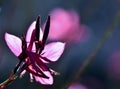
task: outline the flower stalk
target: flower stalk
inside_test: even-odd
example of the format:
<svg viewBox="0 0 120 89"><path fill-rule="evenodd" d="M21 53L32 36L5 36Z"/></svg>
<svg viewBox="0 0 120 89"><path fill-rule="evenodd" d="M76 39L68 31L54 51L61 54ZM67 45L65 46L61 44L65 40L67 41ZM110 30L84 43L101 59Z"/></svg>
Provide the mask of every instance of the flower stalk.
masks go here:
<svg viewBox="0 0 120 89"><path fill-rule="evenodd" d="M4 82L0 84L0 89L3 89L16 79L18 76L12 73L9 78L4 81Z"/></svg>

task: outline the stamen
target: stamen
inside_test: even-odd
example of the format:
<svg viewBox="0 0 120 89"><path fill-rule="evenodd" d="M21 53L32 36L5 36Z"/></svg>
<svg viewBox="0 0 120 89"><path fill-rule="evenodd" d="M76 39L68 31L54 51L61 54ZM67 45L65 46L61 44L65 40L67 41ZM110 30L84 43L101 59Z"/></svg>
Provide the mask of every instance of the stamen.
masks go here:
<svg viewBox="0 0 120 89"><path fill-rule="evenodd" d="M26 70L30 73L36 76L46 78L50 78L48 77L43 73L41 75L40 73L36 73L36 72L27 67Z"/></svg>
<svg viewBox="0 0 120 89"><path fill-rule="evenodd" d="M38 66L44 71L49 71L49 69L45 63L44 64L40 58L39 60L39 56L36 55L36 60L35 60Z"/></svg>
<svg viewBox="0 0 120 89"><path fill-rule="evenodd" d="M51 73L51 74L56 75L60 75L60 73L55 71L52 69L50 69Z"/></svg>
<svg viewBox="0 0 120 89"><path fill-rule="evenodd" d="M32 74L30 72L30 82L33 82L34 79Z"/></svg>
<svg viewBox="0 0 120 89"><path fill-rule="evenodd" d="M35 55L36 53L31 52L27 51L27 53L29 57L29 59L33 68L36 72L37 73L42 73L40 74L45 75L41 70L41 68L40 70L41 67L42 66L43 68L44 66L43 67L41 64L40 69L37 65L38 64L36 64L38 59L39 59L39 55L37 58L37 55ZM46 65L45 67L46 68Z"/></svg>
<svg viewBox="0 0 120 89"><path fill-rule="evenodd" d="M52 63L52 61L45 57L42 57L40 54L39 57L45 61Z"/></svg>
<svg viewBox="0 0 120 89"><path fill-rule="evenodd" d="M22 78L26 72L26 70L23 70L20 74L20 78Z"/></svg>

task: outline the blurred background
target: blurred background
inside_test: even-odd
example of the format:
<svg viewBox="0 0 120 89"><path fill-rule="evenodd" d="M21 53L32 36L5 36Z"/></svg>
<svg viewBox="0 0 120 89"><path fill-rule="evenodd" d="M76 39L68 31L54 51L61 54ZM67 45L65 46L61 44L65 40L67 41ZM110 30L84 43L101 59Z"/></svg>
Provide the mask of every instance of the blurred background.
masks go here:
<svg viewBox="0 0 120 89"><path fill-rule="evenodd" d="M109 27L110 28L114 20L116 15L120 12L120 0L0 0L0 83L7 79L13 69L18 61L18 59L10 50L7 46L5 42L4 36L5 32L13 34L19 37L26 33L28 28L33 21L36 19L39 14L41 17L41 28L44 24L48 15L52 16L51 17L51 22L50 33L47 41L58 41L67 42L65 50L63 54L58 61L53 64L49 66L59 72L60 72L60 75L54 77L54 84L50 86L45 86L35 82L30 83L29 79L29 75L27 74L21 79L17 78L13 83L5 89L65 89L65 85L72 81L77 72L81 67L82 64L85 60L93 51L98 45L103 36ZM118 21L115 26L111 36L109 38L102 47L98 53L95 57L93 61L81 76L75 81L71 83L68 89L120 89L120 33L120 21Z"/></svg>

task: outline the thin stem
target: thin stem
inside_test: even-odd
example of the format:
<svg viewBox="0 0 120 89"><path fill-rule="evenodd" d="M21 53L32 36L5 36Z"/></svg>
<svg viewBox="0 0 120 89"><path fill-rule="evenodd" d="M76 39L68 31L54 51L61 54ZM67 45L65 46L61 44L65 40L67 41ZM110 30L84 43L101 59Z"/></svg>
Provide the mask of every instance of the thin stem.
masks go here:
<svg viewBox="0 0 120 89"><path fill-rule="evenodd" d="M19 76L16 76L16 75L12 73L9 78L2 83L0 85L0 89L3 89L8 85Z"/></svg>
<svg viewBox="0 0 120 89"><path fill-rule="evenodd" d="M110 26L107 30L103 37L96 48L86 59L83 63L81 67L76 74L76 76L72 79L74 80L69 80L69 82L61 89L68 89L69 85L70 85L74 82L78 80L84 72L93 61L95 57L102 47L107 40L111 35L116 26L117 26L120 19L120 11L118 11L116 15L114 20L112 22Z"/></svg>
<svg viewBox="0 0 120 89"><path fill-rule="evenodd" d="M2 83L0 85L0 89L3 89L15 80L20 74L24 69L25 68L27 68L25 67L29 65L27 65L25 66L21 64L23 62L20 61L11 74L8 79L7 79ZM17 71L21 65L24 67L21 67L21 70Z"/></svg>

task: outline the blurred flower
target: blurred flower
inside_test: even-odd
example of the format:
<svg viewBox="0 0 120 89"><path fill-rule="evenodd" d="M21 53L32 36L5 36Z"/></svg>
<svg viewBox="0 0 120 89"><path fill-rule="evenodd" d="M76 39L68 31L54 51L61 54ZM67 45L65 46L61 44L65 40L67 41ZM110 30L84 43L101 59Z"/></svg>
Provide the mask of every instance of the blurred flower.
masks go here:
<svg viewBox="0 0 120 89"><path fill-rule="evenodd" d="M84 25L83 25L80 23L78 14L74 11L72 10L67 10L69 11L62 9L56 9L54 10L50 13L51 17L50 32L48 37L50 38L48 39L54 40L58 40L70 42L76 41L85 40L85 39L87 36L87 30L88 28Z"/></svg>
<svg viewBox="0 0 120 89"><path fill-rule="evenodd" d="M111 78L119 79L120 81L120 68L119 70L120 66L120 51L117 51L113 53L110 57L108 61L108 72L109 76L113 77Z"/></svg>
<svg viewBox="0 0 120 89"><path fill-rule="evenodd" d="M38 17L37 20L37 22L35 21L31 24L27 32L26 37L25 39L24 35L21 39L13 35L6 33L5 34L5 40L7 44L10 49L20 60L20 61L16 67L14 71L15 73L19 71L21 71L21 76L26 73L26 71L30 73L30 77L32 81L34 79L38 82L42 84L49 85L53 84L53 79L52 74L58 74L55 71L49 68L48 69L47 63L53 62L57 61L59 57L60 57L64 50L65 44L65 43L60 42L56 42L50 43L46 45L45 44L48 36L50 23L50 18L49 16L45 26L44 35L40 28L39 23L39 18L41 17Z"/></svg>
<svg viewBox="0 0 120 89"><path fill-rule="evenodd" d="M71 85L68 89L89 89L87 88L83 85L81 84L75 83Z"/></svg>

